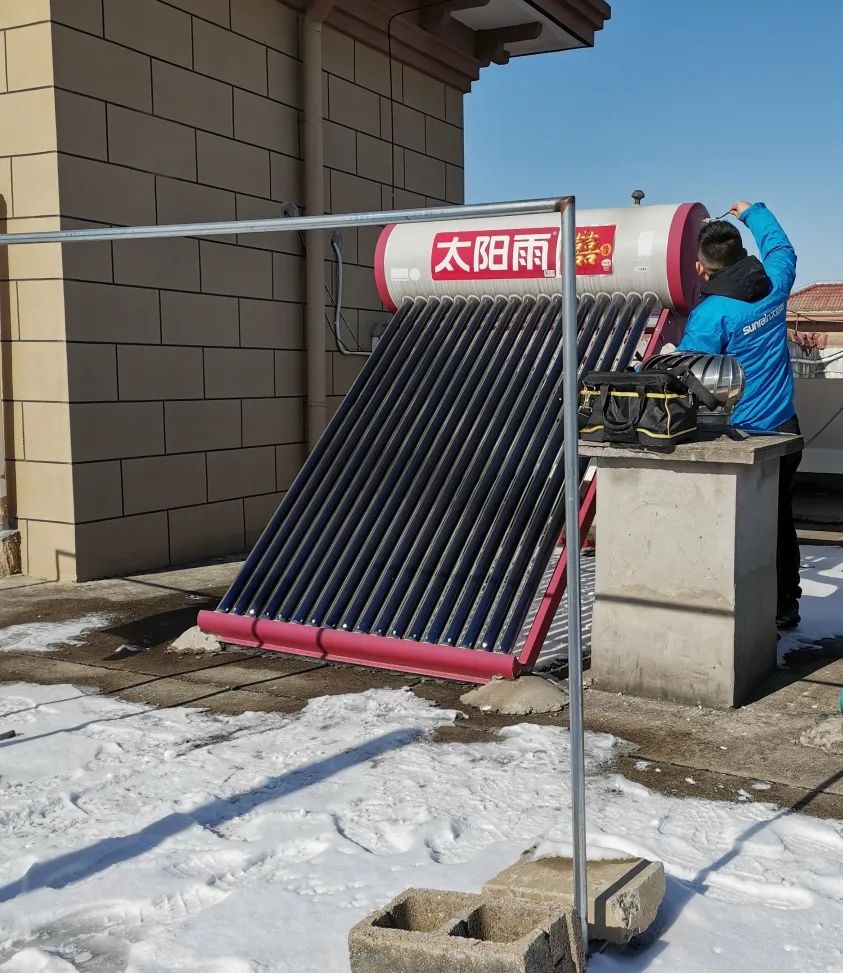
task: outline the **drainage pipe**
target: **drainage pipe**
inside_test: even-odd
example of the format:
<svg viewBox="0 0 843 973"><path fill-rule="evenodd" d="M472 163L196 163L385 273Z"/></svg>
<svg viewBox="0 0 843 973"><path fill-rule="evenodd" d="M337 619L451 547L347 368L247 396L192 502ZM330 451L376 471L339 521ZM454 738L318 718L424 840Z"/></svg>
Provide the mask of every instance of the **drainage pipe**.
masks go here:
<svg viewBox="0 0 843 973"><path fill-rule="evenodd" d="M304 118L303 129L305 209L307 216L322 216L325 211L322 75L323 71L322 26L334 4L334 0L312 0L303 17L301 37ZM307 231L305 252L306 270L307 425L308 449L312 452L326 426L327 416L326 394L327 390L325 328L325 254L324 231L317 229Z"/></svg>

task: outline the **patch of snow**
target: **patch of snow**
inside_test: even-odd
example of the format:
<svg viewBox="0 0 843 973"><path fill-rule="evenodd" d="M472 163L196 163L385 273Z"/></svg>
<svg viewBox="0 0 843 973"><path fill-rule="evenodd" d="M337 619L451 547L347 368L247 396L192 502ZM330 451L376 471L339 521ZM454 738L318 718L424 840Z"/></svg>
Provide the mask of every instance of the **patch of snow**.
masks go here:
<svg viewBox="0 0 843 973"><path fill-rule="evenodd" d="M569 737L565 728L525 724L508 728L493 742L436 744L431 733L457 718L406 691L383 690L312 700L302 713L219 716L192 709L155 710L63 686L0 686L0 709L25 735L0 744L0 959L11 973L65 973L69 970L144 973L316 973L348 971L346 935L356 921L409 886L474 891L531 847L570 849ZM800 973L843 971L843 823L785 814L763 802L728 803L660 795L609 770L619 742L607 735L587 735L588 840L593 856L642 856L666 863L668 893L646 949L595 955L589 969L604 973L680 970L684 973L762 973L795 968L788 950L797 949Z"/></svg>
<svg viewBox="0 0 843 973"><path fill-rule="evenodd" d="M780 663L788 653L814 646L819 640L843 635L843 548L828 546L803 546L801 550L802 559L801 580L803 594L800 604L801 623L796 630L781 633L778 647Z"/></svg>
<svg viewBox="0 0 843 973"><path fill-rule="evenodd" d="M90 632L102 629L111 623L111 616L103 614L96 613L62 622L35 622L19 624L0 628L0 652L29 652L36 653L53 651L67 645L84 645L85 638Z"/></svg>

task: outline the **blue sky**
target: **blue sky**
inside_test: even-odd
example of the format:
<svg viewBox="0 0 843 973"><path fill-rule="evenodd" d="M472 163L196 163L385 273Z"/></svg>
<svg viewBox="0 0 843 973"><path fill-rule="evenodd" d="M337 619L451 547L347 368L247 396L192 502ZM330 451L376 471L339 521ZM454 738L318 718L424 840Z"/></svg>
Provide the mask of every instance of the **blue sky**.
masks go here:
<svg viewBox="0 0 843 973"><path fill-rule="evenodd" d="M764 201L778 215L795 244L799 258L798 287L819 280L843 280L843 0L812 0L802 5L783 0L613 0L613 17L597 36L595 49L514 59L508 66L486 68L466 101L466 170L467 202L574 193L582 207L628 205L632 189L643 188L650 203L702 200L715 216L725 212L736 197Z"/></svg>

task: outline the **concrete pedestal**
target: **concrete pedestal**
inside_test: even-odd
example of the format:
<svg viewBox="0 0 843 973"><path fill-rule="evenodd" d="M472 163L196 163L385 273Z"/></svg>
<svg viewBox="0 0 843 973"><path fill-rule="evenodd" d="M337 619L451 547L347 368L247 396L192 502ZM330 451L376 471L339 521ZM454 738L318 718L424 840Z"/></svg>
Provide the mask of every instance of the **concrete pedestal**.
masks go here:
<svg viewBox="0 0 843 973"><path fill-rule="evenodd" d="M722 436L678 446L669 456L623 447L581 444L581 453L595 461L598 471L596 592L593 621L591 674L595 687L649 697L717 707L738 706L776 665L776 569L778 470L781 457L802 447L801 437L776 435L735 440Z"/></svg>

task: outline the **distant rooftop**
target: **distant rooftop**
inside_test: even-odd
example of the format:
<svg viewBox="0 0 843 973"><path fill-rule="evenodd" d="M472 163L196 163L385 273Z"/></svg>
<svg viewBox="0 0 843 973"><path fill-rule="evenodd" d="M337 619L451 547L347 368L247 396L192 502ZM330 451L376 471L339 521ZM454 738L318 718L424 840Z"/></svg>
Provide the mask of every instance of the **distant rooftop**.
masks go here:
<svg viewBox="0 0 843 973"><path fill-rule="evenodd" d="M788 303L788 311L792 315L811 317L816 316L832 316L843 315L843 282L817 282L792 293Z"/></svg>

